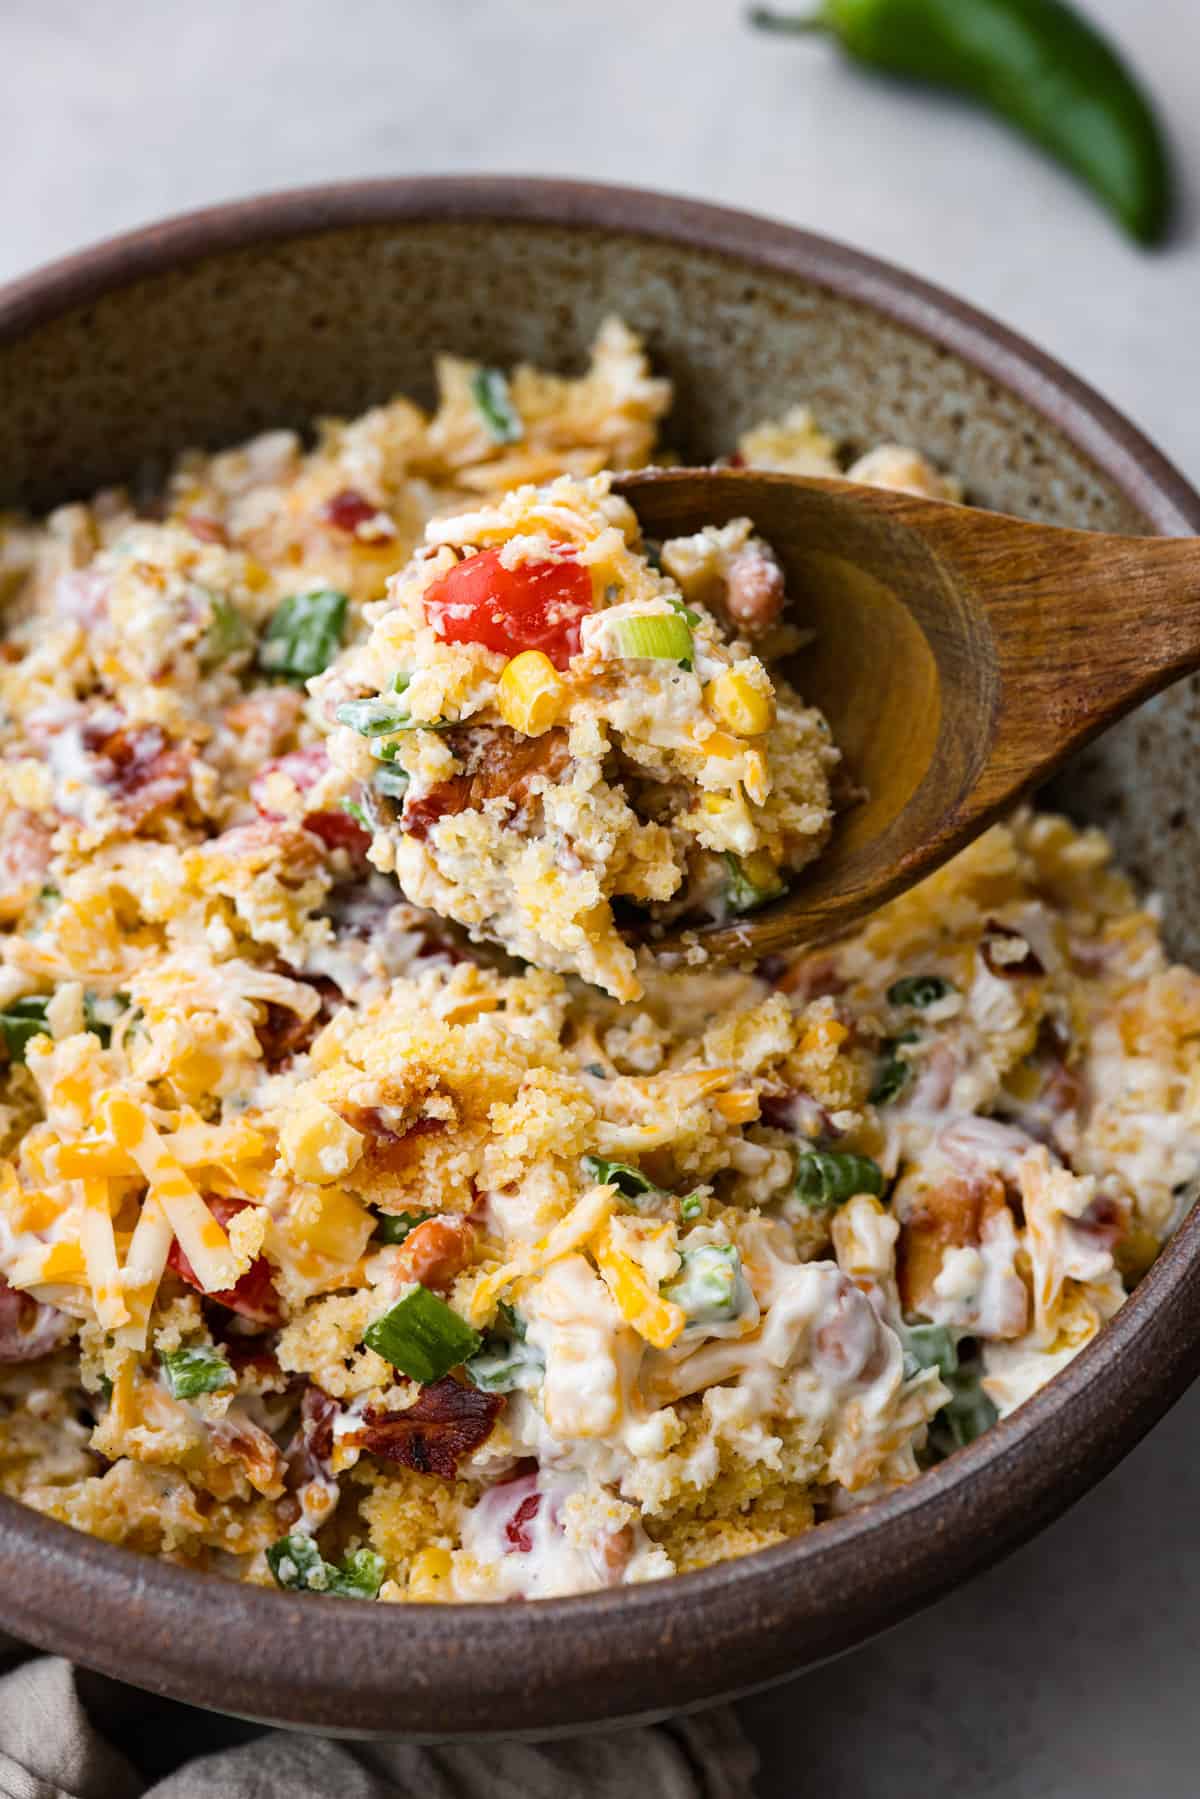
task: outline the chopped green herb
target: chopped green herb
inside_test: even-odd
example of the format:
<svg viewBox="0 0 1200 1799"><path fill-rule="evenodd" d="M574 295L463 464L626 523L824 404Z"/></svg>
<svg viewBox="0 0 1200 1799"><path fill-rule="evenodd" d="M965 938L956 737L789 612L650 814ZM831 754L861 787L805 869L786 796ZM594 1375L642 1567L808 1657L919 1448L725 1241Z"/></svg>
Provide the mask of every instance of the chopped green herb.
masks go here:
<svg viewBox="0 0 1200 1799"><path fill-rule="evenodd" d="M982 1366L976 1362L941 1377L953 1396L932 1421L929 1432L929 1446L935 1457L944 1457L974 1441L998 1420L997 1409L981 1387Z"/></svg>
<svg viewBox="0 0 1200 1799"><path fill-rule="evenodd" d="M57 900L61 898L61 892L53 883L47 883L42 886L39 893L39 898L46 901Z"/></svg>
<svg viewBox="0 0 1200 1799"><path fill-rule="evenodd" d="M585 1065L585 1071L595 1078L602 1079L608 1078L606 1069L604 1065L598 1062L594 1062Z"/></svg>
<svg viewBox="0 0 1200 1799"><path fill-rule="evenodd" d="M526 1342L526 1325L511 1306L502 1302L498 1308L498 1324L485 1334L482 1349L465 1363L465 1371L475 1387L486 1392L507 1392L533 1389L541 1384L545 1369L544 1357L536 1347Z"/></svg>
<svg viewBox="0 0 1200 1799"><path fill-rule="evenodd" d="M954 1338L946 1327L934 1324L904 1326L901 1334L904 1352L904 1377L909 1379L923 1369L936 1368L941 1378L949 1384L949 1377L957 1373L959 1365L957 1349Z"/></svg>
<svg viewBox="0 0 1200 1799"><path fill-rule="evenodd" d="M751 873L746 864L734 852L724 852L724 858L729 874L727 886L727 899L732 910L737 913L750 912L779 897L785 890L785 883L777 870L772 870L769 880L766 876L757 877Z"/></svg>
<svg viewBox="0 0 1200 1799"><path fill-rule="evenodd" d="M301 1532L295 1532L280 1539L266 1550L266 1559L278 1584L288 1590L318 1592L349 1598L376 1599L384 1577L385 1565L382 1557L367 1548L348 1552L340 1567L324 1561L313 1538Z"/></svg>
<svg viewBox="0 0 1200 1799"><path fill-rule="evenodd" d="M231 1366L220 1352L210 1346L196 1346L160 1353L159 1358L170 1394L177 1399L188 1399L231 1386L235 1379Z"/></svg>
<svg viewBox="0 0 1200 1799"><path fill-rule="evenodd" d="M394 700L383 694L346 702L337 706L335 715L338 722L348 726L361 735L370 738L389 735L409 728L410 722L407 706L399 706Z"/></svg>
<svg viewBox="0 0 1200 1799"><path fill-rule="evenodd" d="M954 984L940 975L930 973L902 978L891 985L887 991L888 1003L898 1008L924 1009L957 990Z"/></svg>
<svg viewBox="0 0 1200 1799"><path fill-rule="evenodd" d="M34 1036L48 1033L47 1018L49 995L34 995L11 1000L0 1014L0 1028L12 1062L21 1063L25 1062L27 1045Z"/></svg>
<svg viewBox="0 0 1200 1799"><path fill-rule="evenodd" d="M909 1081L912 1071L910 1061L898 1052L904 1046L917 1041L917 1032L907 1032L885 1042L881 1047L881 1058L877 1065L873 1085L868 1096L869 1102L874 1105L885 1105L896 1098Z"/></svg>
<svg viewBox="0 0 1200 1799"><path fill-rule="evenodd" d="M517 442L524 436L523 423L513 403L507 379L503 372L495 368L481 367L472 376L470 385L473 400L493 441L498 444Z"/></svg>
<svg viewBox="0 0 1200 1799"><path fill-rule="evenodd" d="M834 1209L859 1193L881 1196L884 1186L884 1177L879 1165L871 1158L851 1153L807 1149L798 1154L794 1193L807 1209L817 1211Z"/></svg>
<svg viewBox="0 0 1200 1799"><path fill-rule="evenodd" d="M434 1382L478 1352L483 1340L449 1305L427 1289L417 1285L365 1330L363 1342L404 1374L422 1383Z"/></svg>
<svg viewBox="0 0 1200 1799"><path fill-rule="evenodd" d="M735 1319L746 1307L751 1292L742 1273L739 1251L733 1246L708 1245L681 1252L682 1268L680 1273L662 1287L663 1295L682 1308L691 1325L717 1324Z"/></svg>
<svg viewBox="0 0 1200 1799"><path fill-rule="evenodd" d="M371 829L366 813L361 805L347 797L340 802L341 809L355 821L362 829L367 831Z"/></svg>
<svg viewBox="0 0 1200 1799"><path fill-rule="evenodd" d="M614 626L614 633L619 655L624 658L638 659L673 660L686 670L691 670L694 649L691 631L687 622L677 614L670 616L655 614L617 620Z"/></svg>
<svg viewBox="0 0 1200 1799"><path fill-rule="evenodd" d="M700 1193L692 1193L680 1199L680 1220L687 1223L693 1222L701 1217L704 1211L704 1201Z"/></svg>
<svg viewBox="0 0 1200 1799"><path fill-rule="evenodd" d="M373 772L372 784L376 791L388 798L402 799L406 794L410 779L409 775L402 769L389 766L382 766Z"/></svg>
<svg viewBox="0 0 1200 1799"><path fill-rule="evenodd" d="M613 1161L608 1161L594 1155L587 1155L582 1158L583 1168L588 1177L598 1184L611 1185L626 1199L636 1201L643 1195L660 1191L654 1183L633 1166Z"/></svg>
<svg viewBox="0 0 1200 1799"><path fill-rule="evenodd" d="M318 589L285 598L269 622L258 650L258 665L267 672L294 681L303 681L322 672L334 658L340 646L348 608L346 593L331 589Z"/></svg>
<svg viewBox="0 0 1200 1799"><path fill-rule="evenodd" d="M214 667L224 662L237 653L248 649L253 641L253 632L237 607L222 594L210 594L210 622L199 646L199 658L203 667Z"/></svg>
<svg viewBox="0 0 1200 1799"><path fill-rule="evenodd" d="M669 602L672 607L684 620L690 629L694 629L700 622L700 615L687 607L681 596L667 595Z"/></svg>
<svg viewBox="0 0 1200 1799"><path fill-rule="evenodd" d="M397 694L402 694L406 692L411 684L413 677L410 672L402 670L396 673L391 684L391 691Z"/></svg>
<svg viewBox="0 0 1200 1799"><path fill-rule="evenodd" d="M414 1213L405 1211L397 1214L387 1213L379 1213L375 1234L377 1239L386 1245L395 1245L403 1243L413 1230L431 1215L427 1213Z"/></svg>

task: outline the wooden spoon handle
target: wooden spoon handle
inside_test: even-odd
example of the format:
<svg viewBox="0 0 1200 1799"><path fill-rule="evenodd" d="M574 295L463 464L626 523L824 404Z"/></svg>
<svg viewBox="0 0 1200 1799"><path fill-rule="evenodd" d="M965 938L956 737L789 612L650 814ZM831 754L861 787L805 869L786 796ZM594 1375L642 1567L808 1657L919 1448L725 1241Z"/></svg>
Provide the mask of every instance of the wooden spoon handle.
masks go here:
<svg viewBox="0 0 1200 1799"><path fill-rule="evenodd" d="M996 656L994 736L973 803L981 807L1051 771L1111 723L1175 679L1200 667L1200 539L1131 538L1024 526L1014 535L1014 521L997 519L995 532L978 532L979 513L969 537L970 578L983 602Z"/></svg>

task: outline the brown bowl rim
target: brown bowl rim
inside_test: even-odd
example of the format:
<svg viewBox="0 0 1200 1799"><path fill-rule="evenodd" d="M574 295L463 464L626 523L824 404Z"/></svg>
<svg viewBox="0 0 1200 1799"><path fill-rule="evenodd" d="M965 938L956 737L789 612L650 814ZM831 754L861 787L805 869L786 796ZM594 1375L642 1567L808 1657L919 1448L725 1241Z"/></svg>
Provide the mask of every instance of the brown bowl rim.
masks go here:
<svg viewBox="0 0 1200 1799"><path fill-rule="evenodd" d="M783 1545L664 1582L517 1606L374 1606L270 1592L195 1573L87 1537L0 1498L0 1617L20 1637L113 1676L196 1705L329 1733L430 1738L533 1735L662 1715L763 1684L850 1648L913 1612L1019 1545L1078 1498L1139 1440L1200 1370L1200 1213L1192 1213L1111 1324L1047 1387L973 1445L909 1486ZM0 287L0 344L103 295L216 254L361 225L480 220L541 224L665 241L799 277L854 301L944 347L1026 402L1087 456L1163 534L1200 534L1200 495L1129 421L1041 350L949 294L860 251L762 217L649 190L508 175L366 180L275 193L195 211L103 242Z"/></svg>

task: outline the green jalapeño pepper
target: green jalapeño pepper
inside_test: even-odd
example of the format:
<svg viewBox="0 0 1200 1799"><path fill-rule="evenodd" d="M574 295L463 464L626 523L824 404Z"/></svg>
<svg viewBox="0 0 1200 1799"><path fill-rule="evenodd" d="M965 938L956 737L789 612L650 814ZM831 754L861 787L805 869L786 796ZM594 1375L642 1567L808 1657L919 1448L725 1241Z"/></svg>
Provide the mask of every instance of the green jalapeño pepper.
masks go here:
<svg viewBox="0 0 1200 1799"><path fill-rule="evenodd" d="M953 90L989 108L1046 150L1088 184L1131 235L1145 245L1160 242L1169 222L1172 183L1163 135L1144 92L1105 39L1065 0L820 0L816 12L800 18L758 7L751 12L752 23L771 29L828 32L852 58L875 69Z"/></svg>

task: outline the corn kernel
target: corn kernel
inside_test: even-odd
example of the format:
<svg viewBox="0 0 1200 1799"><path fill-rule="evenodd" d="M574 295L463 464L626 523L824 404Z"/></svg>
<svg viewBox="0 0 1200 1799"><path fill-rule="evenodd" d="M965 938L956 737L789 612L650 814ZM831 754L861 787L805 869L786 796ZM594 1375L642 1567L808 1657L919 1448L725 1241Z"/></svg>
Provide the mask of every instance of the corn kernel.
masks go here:
<svg viewBox="0 0 1200 1799"><path fill-rule="evenodd" d="M558 720L563 704L564 686L553 664L542 651L530 650L521 653L508 662L498 684L497 705L504 722L524 735L537 736L548 730Z"/></svg>
<svg viewBox="0 0 1200 1799"><path fill-rule="evenodd" d="M741 736L757 736L766 731L771 721L771 701L742 671L727 668L707 685L704 697L710 713L721 724Z"/></svg>
<svg viewBox="0 0 1200 1799"><path fill-rule="evenodd" d="M741 1089L715 1095L713 1103L715 1108L726 1121L733 1124L745 1124L759 1117L759 1102L757 1094L753 1090Z"/></svg>
<svg viewBox="0 0 1200 1799"><path fill-rule="evenodd" d="M408 1587L408 1597L415 1600L432 1601L441 1598L444 1592L444 1584L451 1574L453 1565L451 1552L440 1546L425 1547L415 1555L410 1565Z"/></svg>

